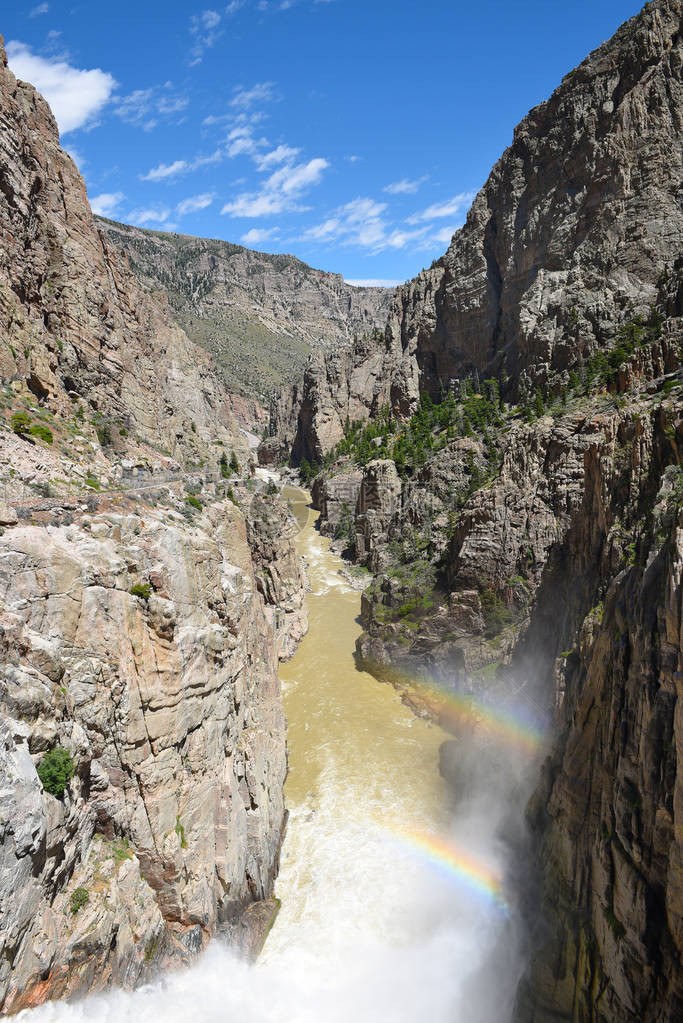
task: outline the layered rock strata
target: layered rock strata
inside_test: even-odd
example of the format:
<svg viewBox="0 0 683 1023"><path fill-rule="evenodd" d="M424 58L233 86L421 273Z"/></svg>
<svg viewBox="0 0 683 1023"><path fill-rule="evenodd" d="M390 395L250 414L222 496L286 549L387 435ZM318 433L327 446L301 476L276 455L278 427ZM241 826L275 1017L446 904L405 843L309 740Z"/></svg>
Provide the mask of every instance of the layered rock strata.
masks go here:
<svg viewBox="0 0 683 1023"><path fill-rule="evenodd" d="M274 637L259 594L242 515L230 500L208 505L192 522L172 508L144 508L141 515L114 510L59 526L15 525L0 539L2 662L0 701L2 737L2 848L0 1001L6 1013L51 998L83 993L108 983L133 985L156 965L196 953L221 926L233 922L252 902L268 897L277 866L284 819L282 787L286 770L284 723L276 666ZM69 751L75 770L62 799L45 792L35 769L56 746Z"/></svg>
<svg viewBox="0 0 683 1023"><path fill-rule="evenodd" d="M311 351L330 349L351 345L354 336L366 333L385 321L395 289L350 286L338 275L316 270L290 255L269 255L227 242L145 230L98 218L97 223L111 244L125 253L138 280L146 289L166 293L177 321L194 341L212 352L229 388L266 402L271 392L284 383L290 384L302 371Z"/></svg>
<svg viewBox="0 0 683 1023"><path fill-rule="evenodd" d="M677 710L683 673L681 583L683 283L683 218L679 198L682 153L681 8L679 0L654 0L566 78L553 96L524 119L443 259L400 290L383 336L369 349L313 362L305 374L293 457L321 462L349 432L345 419L374 420L382 406L391 406L400 434L424 393L436 401L451 393L459 436L432 434L435 451L401 471L391 458L338 458L314 481L313 494L323 513L323 528L348 539L348 550L376 574L362 601L366 633L358 642L361 663L410 692L416 676L480 696L494 693L498 706L519 698L549 718L548 755L528 813L538 885L528 907L531 935L530 966L519 989L515 1019L537 1023L564 1020L630 1023L678 1019L683 1009L681 771L683 731ZM491 376L504 400L485 428L464 430L464 408L493 394L481 385ZM442 704L416 701L418 711L439 714Z"/></svg>
<svg viewBox="0 0 683 1023"><path fill-rule="evenodd" d="M293 446L295 460L319 461L341 438L345 419L365 419L375 414L378 404L391 404L400 415L414 408L421 389L436 399L463 376L498 377L506 395L516 399L538 387L558 393L570 370L581 368L596 349L614 343L620 323L660 302L681 247L683 216L678 195L683 168L680 3L676 0L655 0L569 74L549 100L532 110L516 129L512 144L501 157L444 256L399 290L380 341L347 354L314 359L305 374L298 429Z"/></svg>
<svg viewBox="0 0 683 1023"><path fill-rule="evenodd" d="M139 442L151 444L181 461L206 458L208 445L217 440L246 452L247 446L231 413L230 401L209 354L193 345L172 319L165 296L145 296L127 266L95 222L88 203L85 185L70 156L60 146L56 123L46 102L30 85L17 80L7 67L6 55L0 41L0 285L0 378L25 391L59 419L70 419L81 404L88 420L94 416L123 432L122 449L134 451Z"/></svg>

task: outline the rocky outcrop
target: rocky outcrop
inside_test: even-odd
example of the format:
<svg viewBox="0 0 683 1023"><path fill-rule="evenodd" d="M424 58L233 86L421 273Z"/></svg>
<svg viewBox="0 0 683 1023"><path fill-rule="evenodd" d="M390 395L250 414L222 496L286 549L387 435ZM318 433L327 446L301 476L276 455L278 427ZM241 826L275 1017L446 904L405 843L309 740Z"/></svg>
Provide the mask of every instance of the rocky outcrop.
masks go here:
<svg viewBox="0 0 683 1023"><path fill-rule="evenodd" d="M276 415L272 430L282 429L282 436L289 438L292 422L296 413L296 428L292 448L292 461L298 465L304 459L316 465L343 439L345 424L350 421L365 421L385 407L391 406L400 413L406 414L414 408L419 396L417 371L397 351L395 345L387 346L383 332L376 331L371 335L359 338L349 350L314 354L306 368L300 402L297 395L288 407L282 400L280 406L286 408L286 414Z"/></svg>
<svg viewBox="0 0 683 1023"><path fill-rule="evenodd" d="M338 444L348 405L351 375L371 383L357 389L356 419L374 418L380 403L390 404L399 423L382 445L400 473L367 458L367 439L354 450L362 472L351 529L359 556L378 574L362 599L365 630L357 645L362 664L401 687L419 712L440 715L444 703L424 701L412 683L422 677L448 690L524 700L551 721L548 755L528 810L537 882L527 908L531 931L530 965L519 990L516 1018L521 1023L563 1020L629 1023L678 1019L683 1011L681 762L683 734L677 708L682 674L681 507L683 306L681 302L683 218L678 195L681 177L681 5L679 0L655 0L565 79L552 98L525 117L443 259L400 290L384 336L356 361L312 366L307 375L294 449L299 458L326 455ZM352 429L342 450L353 451L328 465L312 491L322 507L336 509L334 476L355 473ZM425 402L416 410L417 393L453 400L447 423L425 429ZM473 428L467 417L486 401L494 413ZM371 382L380 363L381 391ZM529 851L519 872L528 875Z"/></svg>
<svg viewBox="0 0 683 1023"><path fill-rule="evenodd" d="M294 444L295 459L318 460L336 445L346 415L363 420L374 414L378 403L390 402L398 414L413 409L419 389L436 399L455 381L467 376L499 378L505 394L515 399L538 388L558 394L572 369L580 371L595 350L614 343L620 325L635 314L647 315L652 304L661 304L683 239L683 217L678 196L683 160L680 0L654 0L565 78L551 98L530 112L514 132L513 142L497 163L444 257L398 290L384 334L368 351L342 363L334 355L325 366L316 361L307 369L297 435Z"/></svg>
<svg viewBox="0 0 683 1023"><path fill-rule="evenodd" d="M309 625L305 597L306 584L301 563L294 542L298 528L286 506L279 498L274 485L270 491L253 496L246 512L247 534L253 559L257 585L266 605L266 612L274 626L276 649L281 660L291 657Z"/></svg>
<svg viewBox="0 0 683 1023"><path fill-rule="evenodd" d="M282 383L290 384L301 374L311 350L334 349L350 345L355 334L362 334L385 322L394 289L349 286L340 275L313 269L291 255L269 255L227 242L145 230L98 218L98 224L112 245L126 253L136 277L145 288L166 293L177 320L192 340L212 352L230 390L238 391L263 401Z"/></svg>
<svg viewBox="0 0 683 1023"><path fill-rule="evenodd" d="M6 530L0 542L2 672L0 678L2 844L0 1002L7 1013L49 998L69 996L111 983L130 985L146 977L153 966L196 953L219 928L234 921L252 902L268 897L277 867L284 820L282 787L286 770L284 723L276 665L274 636L259 594L243 518L231 501L211 504L191 522L172 507L145 508L143 516L112 511L54 528L19 524ZM43 788L35 770L55 747L69 751L75 771L61 799Z"/></svg>
<svg viewBox="0 0 683 1023"><path fill-rule="evenodd" d="M683 596L681 589L683 480L680 465L672 465L663 473L659 490L657 464L673 437L662 435L653 419L638 434L632 453L645 456L640 490L641 508L647 507L645 528L635 528L630 556L623 560L618 553L625 536L610 521L612 509L604 498L614 487L595 448L587 455L588 476L582 511L562 553L564 574L555 558L549 559L536 617L519 652L529 665L535 658L542 665L557 652L549 625L551 615L557 636L571 638L559 675L559 735L528 813L536 839L544 896L542 925L536 929L537 951L519 992L517 1020L592 1019L599 1021L674 1020L683 1010L683 949L681 867L681 730L677 704L681 695ZM675 443L683 432L679 417Z"/></svg>
<svg viewBox="0 0 683 1023"><path fill-rule="evenodd" d="M4 49L0 43L0 235L0 377L64 422L72 419L80 406L83 419L95 419L122 440L121 449L136 451L142 443L154 446L185 462L205 459L211 443L216 441L247 450L230 409L227 393L217 377L211 356L192 344L172 319L165 296L146 296L91 214L83 181L69 155L60 147L56 123L44 99L28 84L17 81L7 67Z"/></svg>
<svg viewBox="0 0 683 1023"><path fill-rule="evenodd" d="M226 474L255 506L248 438L235 418L252 423L259 410L226 392L209 354L193 345L175 322L164 297L146 294L91 215L82 179L59 143L56 124L43 98L9 72L0 46L0 520L0 1012L11 1013L51 998L78 996L110 984L133 987L161 966L187 962L220 930L244 953L256 953L278 907L271 894L284 830L285 724L278 678L276 614L286 619L282 647L290 650L304 626L300 573L286 527L286 514L271 497L269 511L280 532L266 545L235 505Z"/></svg>

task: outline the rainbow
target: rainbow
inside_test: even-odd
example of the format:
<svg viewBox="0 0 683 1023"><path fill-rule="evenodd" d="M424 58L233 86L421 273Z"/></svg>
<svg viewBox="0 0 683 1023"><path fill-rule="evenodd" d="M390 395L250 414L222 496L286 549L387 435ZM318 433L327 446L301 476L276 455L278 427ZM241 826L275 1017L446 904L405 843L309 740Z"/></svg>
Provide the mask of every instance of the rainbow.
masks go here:
<svg viewBox="0 0 683 1023"><path fill-rule="evenodd" d="M464 887L477 896L507 914L508 908L503 892L502 880L500 874L470 852L447 838L424 831L393 825L385 825L383 831L400 847L410 854L419 858L446 875L451 880Z"/></svg>
<svg viewBox="0 0 683 1023"><path fill-rule="evenodd" d="M424 705L432 712L442 726L456 735L464 729L470 733L474 732L497 742L504 742L533 757L537 754L543 743L543 731L531 716L521 711L501 708L461 692L447 690L437 684L422 677L411 677L403 674L394 680L408 704Z"/></svg>

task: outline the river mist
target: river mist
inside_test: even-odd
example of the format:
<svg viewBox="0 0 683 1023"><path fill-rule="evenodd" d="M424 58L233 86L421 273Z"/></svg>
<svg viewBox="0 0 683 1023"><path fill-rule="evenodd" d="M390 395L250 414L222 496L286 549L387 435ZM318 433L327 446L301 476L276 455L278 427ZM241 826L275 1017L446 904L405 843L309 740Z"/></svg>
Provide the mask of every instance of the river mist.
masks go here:
<svg viewBox="0 0 683 1023"><path fill-rule="evenodd" d="M314 517L299 495L295 509L303 526L298 545L308 564L310 629L291 661L280 668L289 727L290 769L286 792L290 818L276 890L283 907L257 964L242 963L218 938L192 968L167 974L136 992L109 991L74 1004L51 1003L19 1015L27 1023L72 1023L95 1020L111 1023L173 1023L233 1021L241 1023L505 1023L510 1019L516 986L523 966L523 933L509 879L510 850L500 837L502 825L521 820L532 771L530 753L501 733L464 728L450 756L463 785L447 784L439 771L440 748L451 736L407 710L396 691L356 669L353 656L360 596L339 575L340 562L313 527Z"/></svg>

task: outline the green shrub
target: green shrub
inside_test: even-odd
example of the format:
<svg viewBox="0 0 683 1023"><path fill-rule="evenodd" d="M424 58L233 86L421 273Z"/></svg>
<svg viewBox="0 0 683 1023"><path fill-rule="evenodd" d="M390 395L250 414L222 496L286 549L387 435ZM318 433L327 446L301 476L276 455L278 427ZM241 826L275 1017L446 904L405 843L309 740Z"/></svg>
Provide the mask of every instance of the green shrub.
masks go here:
<svg viewBox="0 0 683 1023"><path fill-rule="evenodd" d="M110 426L106 423L97 428L97 434L99 442L102 447L106 447L112 445L112 439Z"/></svg>
<svg viewBox="0 0 683 1023"><path fill-rule="evenodd" d="M37 773L45 791L58 798L62 797L69 782L74 773L75 769L70 753L60 746L56 746L45 754L37 769Z"/></svg>
<svg viewBox="0 0 683 1023"><path fill-rule="evenodd" d="M239 468L239 463L236 455L234 451L232 451L230 460L229 465L230 469L234 472L239 472L240 466Z"/></svg>
<svg viewBox="0 0 683 1023"><path fill-rule="evenodd" d="M124 837L113 842L112 847L112 851L115 862L117 865L132 857L132 850L128 839Z"/></svg>
<svg viewBox="0 0 683 1023"><path fill-rule="evenodd" d="M228 464L226 453L223 451L221 455L220 462L220 467L221 477L225 479L229 478L230 474L230 470Z"/></svg>
<svg viewBox="0 0 683 1023"><path fill-rule="evenodd" d="M89 901L89 893L87 889L83 887L77 887L71 895L70 900L70 907L72 915L76 915L82 907L86 905Z"/></svg>
<svg viewBox="0 0 683 1023"><path fill-rule="evenodd" d="M131 587L130 592L133 596L139 597L145 601L149 600L151 593L151 585L148 583L136 583Z"/></svg>
<svg viewBox="0 0 683 1023"><path fill-rule="evenodd" d="M28 433L30 430L32 422L31 417L25 411L20 411L13 414L10 421L12 429L16 434L20 435Z"/></svg>
<svg viewBox="0 0 683 1023"><path fill-rule="evenodd" d="M180 821L179 815L176 818L175 832L178 836L180 840L181 848L186 849L188 844L186 838L184 825Z"/></svg>
<svg viewBox="0 0 683 1023"><path fill-rule="evenodd" d="M43 440L49 444L53 444L53 435L50 429L43 424L36 423L36 424L31 425L29 432L32 436L36 436Z"/></svg>
<svg viewBox="0 0 683 1023"><path fill-rule="evenodd" d="M197 510L201 510L202 506L201 502L197 497L192 494L188 494L185 499L188 505Z"/></svg>

